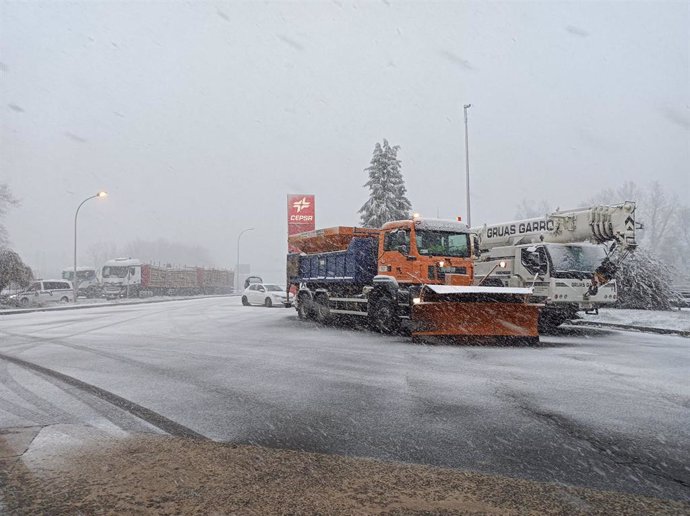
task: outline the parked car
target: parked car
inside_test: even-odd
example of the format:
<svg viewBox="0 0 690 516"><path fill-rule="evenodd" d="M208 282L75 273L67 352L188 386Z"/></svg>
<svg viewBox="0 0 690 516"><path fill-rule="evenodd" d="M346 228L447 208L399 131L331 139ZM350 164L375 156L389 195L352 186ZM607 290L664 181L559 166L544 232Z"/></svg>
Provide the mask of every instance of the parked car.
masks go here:
<svg viewBox="0 0 690 516"><path fill-rule="evenodd" d="M248 286L243 293L242 298L243 305L248 306L254 304L269 307L276 305L290 306L287 294L283 288L275 284L253 283Z"/></svg>
<svg viewBox="0 0 690 516"><path fill-rule="evenodd" d="M39 280L32 283L26 290L10 296L9 300L11 304L24 307L28 306L43 305L53 303L65 303L74 302L72 286L71 282L63 280L58 279L54 280Z"/></svg>
<svg viewBox="0 0 690 516"><path fill-rule="evenodd" d="M257 276L248 276L245 280L244 285L245 289L249 287L251 284L262 283L263 283L263 279L261 277Z"/></svg>

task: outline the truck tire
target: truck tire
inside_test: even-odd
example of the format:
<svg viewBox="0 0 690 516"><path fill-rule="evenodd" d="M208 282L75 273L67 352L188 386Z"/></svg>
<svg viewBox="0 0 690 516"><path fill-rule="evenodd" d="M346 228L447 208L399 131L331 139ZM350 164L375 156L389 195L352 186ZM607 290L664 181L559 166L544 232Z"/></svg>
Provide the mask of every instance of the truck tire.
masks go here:
<svg viewBox="0 0 690 516"><path fill-rule="evenodd" d="M558 327L566 321L573 317L568 313L554 312L543 310L539 317L538 324L538 329L540 333L545 332L553 332Z"/></svg>
<svg viewBox="0 0 690 516"><path fill-rule="evenodd" d="M313 303L308 294L303 294L298 296L297 301L297 308L298 316L300 320L306 320L314 318Z"/></svg>
<svg viewBox="0 0 690 516"><path fill-rule="evenodd" d="M375 330L381 333L386 334L396 333L399 329L399 320L396 314L393 302L389 297L381 297L375 304L372 315L372 322Z"/></svg>
<svg viewBox="0 0 690 516"><path fill-rule="evenodd" d="M321 323L325 323L329 319L330 315L330 310L328 304L328 297L324 294L317 294L314 299L314 317L317 322Z"/></svg>

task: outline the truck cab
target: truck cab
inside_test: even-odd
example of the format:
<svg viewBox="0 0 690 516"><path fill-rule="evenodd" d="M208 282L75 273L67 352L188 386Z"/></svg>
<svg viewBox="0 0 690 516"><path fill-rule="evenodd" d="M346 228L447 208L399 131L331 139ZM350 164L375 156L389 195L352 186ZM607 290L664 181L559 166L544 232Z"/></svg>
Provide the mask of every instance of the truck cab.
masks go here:
<svg viewBox="0 0 690 516"><path fill-rule="evenodd" d="M142 264L140 260L129 258L116 258L105 263L102 269L102 273L103 293L105 297L111 299L124 296L128 294L131 296L138 296L142 283Z"/></svg>
<svg viewBox="0 0 690 516"><path fill-rule="evenodd" d="M466 225L460 222L434 219L415 219L390 222L383 226L379 240L378 274L384 276L392 276L401 284L426 284L471 285L473 274L472 244L470 231Z"/></svg>
<svg viewBox="0 0 690 516"><path fill-rule="evenodd" d="M78 266L76 275L77 280L78 295L86 296L88 298L99 297L101 290L101 285L97 276L96 267ZM65 267L62 272L62 279L70 281L74 284L74 267Z"/></svg>

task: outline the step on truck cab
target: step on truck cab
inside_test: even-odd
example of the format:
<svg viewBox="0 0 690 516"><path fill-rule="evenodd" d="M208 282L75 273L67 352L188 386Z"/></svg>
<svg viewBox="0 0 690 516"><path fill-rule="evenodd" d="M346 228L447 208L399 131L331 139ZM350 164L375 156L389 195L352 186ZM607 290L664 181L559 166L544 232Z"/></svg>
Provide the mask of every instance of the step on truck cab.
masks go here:
<svg viewBox="0 0 690 516"><path fill-rule="evenodd" d="M357 317L368 321L379 331L389 333L403 330L411 333L413 337L451 336L456 337L519 339L531 342L538 341L537 323L540 305L526 302L532 292L532 288L510 288L473 285L474 273L471 231L460 221L416 218L390 222L380 229L341 227L318 230L291 236L288 242L301 252L288 255L288 282L297 291L296 308L300 318L322 321L342 317Z"/></svg>

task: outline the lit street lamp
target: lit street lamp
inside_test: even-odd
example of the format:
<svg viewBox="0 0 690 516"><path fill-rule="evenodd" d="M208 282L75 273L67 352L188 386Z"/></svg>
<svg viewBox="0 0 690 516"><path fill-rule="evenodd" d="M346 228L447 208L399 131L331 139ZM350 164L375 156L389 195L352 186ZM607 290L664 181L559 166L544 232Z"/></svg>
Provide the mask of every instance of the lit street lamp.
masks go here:
<svg viewBox="0 0 690 516"><path fill-rule="evenodd" d="M466 195L467 217L467 226L471 228L470 200L470 180L469 159L468 136L468 110L471 106L471 104L467 104L463 106L464 112L465 136L466 177Z"/></svg>
<svg viewBox="0 0 690 516"><path fill-rule="evenodd" d="M237 249L236 267L235 272L236 292L239 291L240 286L239 279L240 252L240 239L243 234L249 231L255 230L253 227L242 230L239 234L237 238L237 246L236 251Z"/></svg>
<svg viewBox="0 0 690 516"><path fill-rule="evenodd" d="M79 211L83 204L84 204L91 199L98 198L102 198L107 196L107 193L105 191L101 191L94 195L89 197L83 200L79 205L75 213L74 224L74 258L73 285L73 290L74 302L77 302L78 287L77 270L77 219Z"/></svg>

